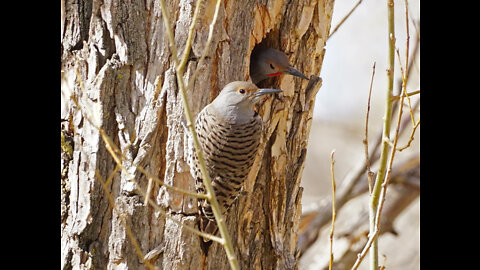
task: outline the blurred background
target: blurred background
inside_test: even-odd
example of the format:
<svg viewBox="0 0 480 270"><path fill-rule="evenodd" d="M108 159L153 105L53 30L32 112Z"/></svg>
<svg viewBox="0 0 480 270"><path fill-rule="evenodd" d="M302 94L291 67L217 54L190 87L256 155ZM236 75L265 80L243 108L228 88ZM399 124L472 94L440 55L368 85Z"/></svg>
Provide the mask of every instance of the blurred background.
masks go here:
<svg viewBox="0 0 480 270"><path fill-rule="evenodd" d="M330 153L335 149L335 174L337 193L341 185L342 181L360 162L364 162L365 151L363 143L365 128L365 117L373 64L376 63L375 74L372 90L369 124L369 141L371 145L382 129L387 83L386 70L388 66L387 1L371 0L363 0L338 30L327 40L326 51L321 73L323 84L317 95L304 172L301 186L304 187L302 202L303 212L306 213L332 199L332 190L330 168ZM417 197L395 220L393 226L398 234L386 233L379 237L379 263L390 270L400 269L405 270L420 268L419 225L419 198ZM411 72L408 79L407 92L420 90L420 75L419 48L417 54L413 55L415 44L419 38L420 13L419 0L408 1L409 31L410 40L409 45ZM328 269L330 223L321 230L315 243L302 255L299 268L303 270ZM335 232L345 231L354 223L359 215L368 215L368 196L366 193L349 202L337 212ZM406 29L405 1L395 1L395 27L396 43L403 67L405 67ZM359 1L355 0L335 1L331 32ZM419 155L420 133L418 127L410 148L396 154L394 164L398 164L413 155ZM334 236L333 252L335 259L340 258L348 245L349 240L338 235ZM400 92L401 70L396 55L394 94ZM404 146L408 141L413 125L409 124L404 135L399 138L398 146ZM359 269L368 269L368 255ZM420 95L411 96L412 104L418 101ZM420 120L419 109L414 115L416 121ZM404 117L409 114L408 107L404 107ZM396 120L392 125L392 132L396 127ZM375 172L376 168L373 164L371 169Z"/></svg>

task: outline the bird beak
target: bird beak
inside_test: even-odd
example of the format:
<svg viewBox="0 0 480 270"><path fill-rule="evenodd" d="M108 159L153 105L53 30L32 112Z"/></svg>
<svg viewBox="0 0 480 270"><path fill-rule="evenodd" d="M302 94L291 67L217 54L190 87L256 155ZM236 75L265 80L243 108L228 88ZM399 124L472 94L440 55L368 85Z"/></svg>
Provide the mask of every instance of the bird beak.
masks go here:
<svg viewBox="0 0 480 270"><path fill-rule="evenodd" d="M256 97L267 94L279 93L284 91L279 89L266 88L263 88L259 89L256 93L255 91L255 96L258 96Z"/></svg>
<svg viewBox="0 0 480 270"><path fill-rule="evenodd" d="M286 71L285 69L285 73L287 73L291 75L301 77L301 78L309 80L309 78L305 75L296 69L290 66Z"/></svg>

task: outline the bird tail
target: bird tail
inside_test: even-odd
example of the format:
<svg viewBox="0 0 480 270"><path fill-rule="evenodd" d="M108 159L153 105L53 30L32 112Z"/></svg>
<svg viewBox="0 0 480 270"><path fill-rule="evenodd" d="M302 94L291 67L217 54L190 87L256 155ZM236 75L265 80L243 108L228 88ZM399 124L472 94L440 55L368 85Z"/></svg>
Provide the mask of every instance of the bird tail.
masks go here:
<svg viewBox="0 0 480 270"><path fill-rule="evenodd" d="M217 233L218 229L218 227L215 221L211 220L209 220L205 228L204 232L210 234L215 235ZM209 240L204 238L204 241L211 241Z"/></svg>
<svg viewBox="0 0 480 270"><path fill-rule="evenodd" d="M204 233L209 233L207 234L215 235L216 234L218 230L218 225L217 227L216 221L207 219L208 218L202 217L200 221L201 228ZM203 237L203 241L206 242L212 241L210 239L204 238Z"/></svg>
<svg viewBox="0 0 480 270"><path fill-rule="evenodd" d="M200 219L199 228L200 226L201 231L207 233L215 235L218 228L216 223L214 220L210 220L203 216ZM206 238L200 237L203 241L200 242L200 246L204 255L204 256L208 256L208 252L210 247L213 242L212 240Z"/></svg>

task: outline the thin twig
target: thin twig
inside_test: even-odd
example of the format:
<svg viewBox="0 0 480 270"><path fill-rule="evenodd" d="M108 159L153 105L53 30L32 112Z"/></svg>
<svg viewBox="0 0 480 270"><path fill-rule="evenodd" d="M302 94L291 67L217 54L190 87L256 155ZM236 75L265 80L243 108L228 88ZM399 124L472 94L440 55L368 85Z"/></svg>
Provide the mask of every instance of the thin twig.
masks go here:
<svg viewBox="0 0 480 270"><path fill-rule="evenodd" d="M369 234L369 236L368 240L360 254L357 255L357 259L351 269L352 270L357 270L360 264L363 260L368 252L371 246L378 236L379 230L376 229L373 233L374 234Z"/></svg>
<svg viewBox="0 0 480 270"><path fill-rule="evenodd" d="M183 75L184 70L190 54L191 44L192 44L193 34L197 21L200 8L202 4L202 0L197 0L191 25L190 24L189 32L182 57L182 58L179 64L178 68L181 72Z"/></svg>
<svg viewBox="0 0 480 270"><path fill-rule="evenodd" d="M412 132L409 140L406 146L399 148L398 151L401 151L409 147L413 139L414 134L416 130L420 123L420 121L416 122L414 118L413 111L411 104L410 96L420 93L420 90L415 91L407 93L406 88L408 80L409 75L411 70L409 64L409 42L410 38L409 29L408 1L409 0L404 0L405 4L405 13L406 35L407 35L406 42L406 48L405 53L406 61L405 66L406 64L405 70L408 71L404 74L402 68L402 92L400 106L404 105L403 104L403 98L406 97L408 102L409 110L413 126ZM419 36L416 41L417 41L415 45L414 52L414 58L418 48ZM399 115L399 122L397 128L397 134L400 127L401 112ZM400 56L397 49L397 54L401 67Z"/></svg>
<svg viewBox="0 0 480 270"><path fill-rule="evenodd" d="M373 192L372 191L372 187L373 173L370 168L370 162L368 148L368 129L369 117L371 101L371 97L373 82L375 71L376 62L374 62L372 69L372 73L369 90L367 105L366 119L365 122L365 137L363 141L365 148L365 156L366 164L367 176L369 187L369 193Z"/></svg>
<svg viewBox="0 0 480 270"><path fill-rule="evenodd" d="M211 24L209 26L209 31L206 43L204 49L200 58L197 64L197 65L196 69L188 82L186 89L188 90L192 88L196 77L198 73L199 72L210 46L212 40L215 23L217 19L221 0L217 0L214 13Z"/></svg>
<svg viewBox="0 0 480 270"><path fill-rule="evenodd" d="M411 134L409 138L409 140L405 146L401 147L400 146L397 150L401 152L402 151L409 147L410 147L411 143L414 139L414 135L420 123L420 120L418 120L418 121L413 128Z"/></svg>
<svg viewBox="0 0 480 270"><path fill-rule="evenodd" d="M419 94L420 94L420 90L413 90L415 91L406 92L405 95L409 97ZM401 98L401 96L393 96L392 99L392 101L395 101Z"/></svg>
<svg viewBox="0 0 480 270"><path fill-rule="evenodd" d="M409 66L409 43L410 39L409 26L408 4L408 0L404 0L405 4L405 10L406 36L406 47L405 52L406 50L405 56L406 54L405 63L405 69L407 72L408 74ZM405 80L407 80L408 76L409 75L405 75Z"/></svg>
<svg viewBox="0 0 480 270"><path fill-rule="evenodd" d="M401 73L401 78L402 83L401 88L401 96L402 102L400 102L399 106L403 106L403 98L406 97L407 97L408 104L411 118L412 120L413 125L415 125L415 122L413 112L412 110L410 97L408 93L406 91L406 86L408 78L406 77L409 76L405 73L404 72L401 61L399 51L400 50L396 49L396 52L400 67ZM408 57L408 51L407 53L407 59Z"/></svg>
<svg viewBox="0 0 480 270"><path fill-rule="evenodd" d="M334 165L335 161L334 160L334 155L335 151L334 149L331 153L331 171L332 191L332 214L331 229L329 237L330 241L330 253L329 270L332 270L334 257L333 256L333 241L335 222L336 216L335 199L335 195L336 189L334 171Z"/></svg>
<svg viewBox="0 0 480 270"><path fill-rule="evenodd" d="M144 206L148 205L148 199L149 199L153 184L153 179L154 178L148 177L148 181L146 194L145 195Z"/></svg>

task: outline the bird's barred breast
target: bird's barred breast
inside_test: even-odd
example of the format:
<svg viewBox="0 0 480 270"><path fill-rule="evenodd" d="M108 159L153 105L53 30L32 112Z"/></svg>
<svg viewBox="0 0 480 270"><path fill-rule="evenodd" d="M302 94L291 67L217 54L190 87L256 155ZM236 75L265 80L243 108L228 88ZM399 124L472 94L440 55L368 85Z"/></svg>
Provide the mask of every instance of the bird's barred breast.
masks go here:
<svg viewBox="0 0 480 270"><path fill-rule="evenodd" d="M254 161L259 145L262 126L262 120L257 115L249 121L243 124L232 124L221 121L214 116L208 109L204 109L197 118L196 123L196 129L200 143L204 152L204 156L208 172L212 180L212 184L223 213L228 209L237 197ZM195 168L197 191L204 192L204 188L199 169ZM203 211L208 218L214 218L208 202L204 201L201 203L203 207Z"/></svg>

